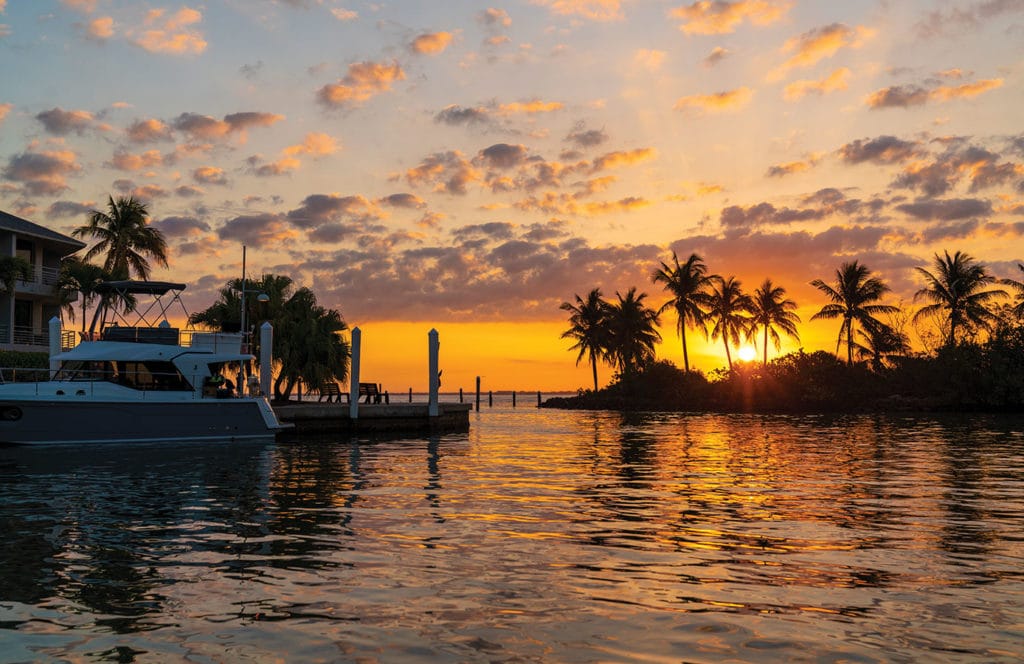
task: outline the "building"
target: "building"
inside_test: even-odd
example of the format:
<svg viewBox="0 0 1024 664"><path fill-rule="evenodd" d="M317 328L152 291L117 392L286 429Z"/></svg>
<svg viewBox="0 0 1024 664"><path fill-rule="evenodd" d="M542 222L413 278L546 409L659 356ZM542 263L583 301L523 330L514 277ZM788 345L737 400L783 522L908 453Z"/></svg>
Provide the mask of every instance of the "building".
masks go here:
<svg viewBox="0 0 1024 664"><path fill-rule="evenodd" d="M55 316L60 316L60 303L57 288L61 260L87 246L83 242L0 210L0 257L17 256L23 258L32 266L32 279L16 281L13 294L0 287L0 330L0 350L44 351L48 349L48 321Z"/></svg>

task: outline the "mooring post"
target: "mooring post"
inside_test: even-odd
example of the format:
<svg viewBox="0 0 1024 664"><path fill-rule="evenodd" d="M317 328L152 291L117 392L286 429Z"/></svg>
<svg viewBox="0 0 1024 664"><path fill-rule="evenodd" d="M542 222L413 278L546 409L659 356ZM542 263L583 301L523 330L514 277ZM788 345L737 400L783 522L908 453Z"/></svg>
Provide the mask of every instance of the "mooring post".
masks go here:
<svg viewBox="0 0 1024 664"><path fill-rule="evenodd" d="M429 385L428 416L435 417L439 416L438 395L440 385L439 366L439 335L436 329L431 329L428 334L429 366Z"/></svg>
<svg viewBox="0 0 1024 664"><path fill-rule="evenodd" d="M412 404L413 398L413 391L411 387L410 387L408 391L408 402Z"/></svg>
<svg viewBox="0 0 1024 664"><path fill-rule="evenodd" d="M460 404L463 403L463 388L460 387L459 390L459 402Z"/></svg>
<svg viewBox="0 0 1024 664"><path fill-rule="evenodd" d="M512 392L512 407L515 408L516 406L516 392L514 389Z"/></svg>
<svg viewBox="0 0 1024 664"><path fill-rule="evenodd" d="M493 391L489 389L488 394L488 403L489 407L493 407Z"/></svg>
<svg viewBox="0 0 1024 664"><path fill-rule="evenodd" d="M357 327L352 328L351 343L350 387L349 397L350 413L349 411L350 420L358 420L359 383L361 342L361 329Z"/></svg>
<svg viewBox="0 0 1024 664"><path fill-rule="evenodd" d="M541 409L542 401L541 391L537 391L537 407Z"/></svg>
<svg viewBox="0 0 1024 664"><path fill-rule="evenodd" d="M478 413L480 409L481 393L481 380L480 376L477 376L476 379L475 404L475 408Z"/></svg>
<svg viewBox="0 0 1024 664"><path fill-rule="evenodd" d="M260 366L259 370L260 388L261 394L269 399L271 392L272 368L273 332L273 326L268 320L260 326Z"/></svg>

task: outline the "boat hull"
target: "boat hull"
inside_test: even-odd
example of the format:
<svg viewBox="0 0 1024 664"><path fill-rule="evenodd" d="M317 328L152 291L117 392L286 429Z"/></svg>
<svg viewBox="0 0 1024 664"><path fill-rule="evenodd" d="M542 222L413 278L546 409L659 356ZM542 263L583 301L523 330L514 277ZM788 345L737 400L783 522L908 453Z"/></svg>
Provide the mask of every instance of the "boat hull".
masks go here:
<svg viewBox="0 0 1024 664"><path fill-rule="evenodd" d="M27 445L76 444L114 442L190 442L240 440L272 440L280 427L264 399L213 399L197 401L125 401L5 399L0 398L0 444Z"/></svg>

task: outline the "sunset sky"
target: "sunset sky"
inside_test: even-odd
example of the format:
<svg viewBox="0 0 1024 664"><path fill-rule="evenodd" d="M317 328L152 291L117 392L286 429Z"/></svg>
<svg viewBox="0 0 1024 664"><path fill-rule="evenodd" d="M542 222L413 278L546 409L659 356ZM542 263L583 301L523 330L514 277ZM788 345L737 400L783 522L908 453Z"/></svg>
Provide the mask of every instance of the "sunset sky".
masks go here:
<svg viewBox="0 0 1024 664"><path fill-rule="evenodd" d="M144 200L171 247L171 266L152 277L186 282L189 308L203 309L227 280L240 275L242 246L247 245L249 274L286 273L363 330L362 376L395 391L426 387L427 331L440 330L444 389L471 388L477 374L487 389L577 389L591 381L559 335L567 326L560 303L599 286L608 297L636 285L658 307L668 299L649 277L659 261L699 252L713 273L738 276L749 291L770 275L800 306L802 340L782 349L834 350L838 322L805 323L824 302L808 281L832 278L840 262L859 258L894 287L890 302L910 305L919 284L912 267L926 265L935 252L963 250L986 262L997 276L1012 276L1024 255L1024 0L937 2L906 0L793 1L519 0L491 4L461 1L212 0L204 4L93 0L0 0L0 209L67 233L110 196L133 194ZM725 365L721 343L696 341L690 360L705 371ZM659 356L683 364L673 314L664 314Z"/></svg>

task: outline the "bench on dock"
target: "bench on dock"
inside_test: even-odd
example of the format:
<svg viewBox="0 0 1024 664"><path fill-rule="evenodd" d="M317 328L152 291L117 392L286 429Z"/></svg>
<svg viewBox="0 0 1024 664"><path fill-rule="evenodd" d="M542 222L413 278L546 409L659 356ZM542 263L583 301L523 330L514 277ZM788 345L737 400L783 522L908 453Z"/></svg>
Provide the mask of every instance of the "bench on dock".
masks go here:
<svg viewBox="0 0 1024 664"><path fill-rule="evenodd" d="M319 392L320 395L318 401L322 402L325 401L328 403L341 403L343 393L342 392L339 385L335 382L326 382L320 385Z"/></svg>
<svg viewBox="0 0 1024 664"><path fill-rule="evenodd" d="M365 397L364 403L368 404L372 403L381 404L382 395L378 388L377 384L373 383L359 383L359 398Z"/></svg>

